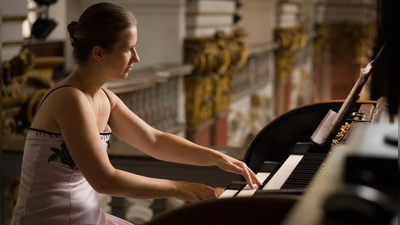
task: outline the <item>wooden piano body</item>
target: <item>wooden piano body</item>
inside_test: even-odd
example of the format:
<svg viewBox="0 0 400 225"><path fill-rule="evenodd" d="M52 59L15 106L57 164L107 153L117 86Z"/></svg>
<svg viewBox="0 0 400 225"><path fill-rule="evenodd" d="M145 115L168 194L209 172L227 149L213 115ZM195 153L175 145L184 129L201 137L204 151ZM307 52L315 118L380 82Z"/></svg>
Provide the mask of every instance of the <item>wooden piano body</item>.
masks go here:
<svg viewBox="0 0 400 225"><path fill-rule="evenodd" d="M391 117L388 112L388 107L386 103L378 101L371 123L360 124L351 133L350 139L344 144L336 147L326 159L323 166L318 170L318 177L315 177L303 195L302 200L297 203L282 222L281 225L344 225L348 224L355 225L361 224L380 225L397 225L399 220L398 182L400 178L398 168L398 117ZM368 171L369 179L363 177ZM387 140L390 135L393 140Z"/></svg>
<svg viewBox="0 0 400 225"><path fill-rule="evenodd" d="M248 224L291 225L322 225L326 223L316 223L316 221L322 217L321 210L316 202L321 200L314 200L313 208L308 208L309 204L307 201L313 200L313 194L309 187L302 192L287 192L284 190L279 190L263 192L257 192L252 195L242 196L238 195L231 197L227 187L223 194L228 193L228 195L215 200L210 200L191 205L174 210L166 212L155 217L148 225L168 224L172 223L177 224L186 224L190 220L190 224L233 224L237 225ZM260 166L264 164L264 161L274 161L278 163L286 162L291 153L291 149L297 142L309 142L311 136L330 109L337 110L341 107L343 102L337 101L308 105L292 110L277 118L260 131L251 144L248 149L245 156L245 161L258 175ZM381 107L386 106L380 101L366 101L364 102L357 102L352 109L356 112L366 109L365 116L374 120L380 117ZM331 190L340 184L340 179L332 180L329 177L324 179L322 185L329 186ZM330 169L325 172L336 174L335 170ZM318 183L317 179L313 179L311 185ZM331 160L331 154L326 158L327 162ZM237 182L244 184L246 183L242 180ZM363 124L368 125L368 123L363 122ZM320 169L324 170L322 165ZM338 158L341 158L340 153Z"/></svg>
<svg viewBox="0 0 400 225"><path fill-rule="evenodd" d="M329 110L338 111L342 105L344 101L332 101L328 102L324 102L307 105L294 109L278 117L267 125L259 132L250 145L246 153L244 160L253 171L257 172L258 167L265 161L284 162L289 155L290 150L297 142L310 142L310 138ZM362 104L370 104L375 105L377 101L360 101L355 104L353 111L357 112Z"/></svg>
<svg viewBox="0 0 400 225"><path fill-rule="evenodd" d="M383 124L382 126L392 123L398 124L390 120L385 97L375 101L358 101L351 110L358 114L363 114L364 120L357 121L357 120L351 122L352 128L347 132L345 140L333 149L329 149L325 158L320 167L316 170L310 183L301 191L289 191L284 189L261 191L254 192L253 196L283 194L295 194L299 196L299 200L288 213L284 221L284 225L301 225L346 224L344 223L328 223L325 217L323 208L325 199L330 194L343 188L347 185L344 179L344 169L343 167L348 151L356 151L354 148L346 151L334 151L339 147L345 146L351 139L353 134L360 125L364 129L368 126ZM244 161L258 174L259 170L265 161L283 163L287 161L295 145L299 143L307 143L314 147L315 144L310 142L310 138L318 127L329 110L338 111L344 102L338 101L333 102L326 102L308 105L287 112L270 123L259 132L247 150ZM392 194L394 187L384 188ZM387 168L393 169L393 160L391 160L392 165ZM240 189L234 197L239 196ZM317 149L318 150L324 151L327 149ZM380 149L376 149L378 155ZM242 192L246 189L242 186ZM394 202L398 203L397 198ZM393 182L393 179L388 182Z"/></svg>
<svg viewBox="0 0 400 225"><path fill-rule="evenodd" d="M397 194L399 176L397 164L398 154L393 150L383 153L388 148L398 150L398 121L393 118L392 110L396 103L389 100L393 98L382 97L376 101L359 102L359 95L370 75L373 67L385 54L383 45L375 58L361 71L361 75L344 101L320 103L304 106L290 111L280 116L270 123L260 131L250 145L246 153L244 161L255 172L257 177L262 181L262 185L255 191L251 190L245 182L232 182L221 195L220 198L236 198L278 193L295 194L301 195L300 206L295 206L296 212L290 213L285 225L297 225L330 224L332 219L339 224L376 224L386 225L392 220L396 221L395 216L399 209L399 203ZM367 141L359 137L352 144L348 151L341 151L337 149L350 143L354 132L360 132L356 129L369 131L367 138L372 146L358 144ZM371 124L377 125L378 130L385 133L388 125L392 131L390 144L384 142L382 133L377 134L380 138L375 137L372 128L368 128ZM371 148L368 154L356 154L348 157L347 152L356 152ZM339 192L327 199L326 190ZM336 190L331 187L343 187L345 190ZM370 196L380 196L375 200ZM314 185L320 189L315 190Z"/></svg>
<svg viewBox="0 0 400 225"><path fill-rule="evenodd" d="M330 111L339 111L342 106L344 101L332 101L306 105L292 110L278 117L263 128L256 136L250 145L244 157L244 161L257 175L260 180L264 182L262 186L257 190L258 193L276 191L276 189L283 189L288 186L292 186L286 192L298 193L303 191L307 184L295 185L284 185L286 181L291 182L293 181L288 179L292 169L297 167L297 162L300 166L300 161L306 159L295 159L304 157L306 152L313 152L314 155L322 155L319 163L323 160L329 149L311 142L311 137ZM235 181L230 184L219 198L253 195L251 189L245 193L240 191L248 188L242 178L242 181ZM360 101L353 104L351 111L356 112L363 111L364 121L373 115L371 113L375 108L376 101ZM301 150L301 155L291 153ZM293 155L294 162L290 161ZM308 183L312 178L312 173L309 179ZM319 158L321 156L310 156ZM314 168L319 165L313 165ZM266 188L266 183L269 183Z"/></svg>

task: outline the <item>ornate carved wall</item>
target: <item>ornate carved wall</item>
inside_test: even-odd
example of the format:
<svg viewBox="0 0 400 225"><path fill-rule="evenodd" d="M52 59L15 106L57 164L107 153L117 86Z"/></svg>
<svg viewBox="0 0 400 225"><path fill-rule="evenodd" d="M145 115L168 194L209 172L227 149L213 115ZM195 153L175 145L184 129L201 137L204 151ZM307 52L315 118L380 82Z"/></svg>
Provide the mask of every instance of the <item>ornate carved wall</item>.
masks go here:
<svg viewBox="0 0 400 225"><path fill-rule="evenodd" d="M348 22L345 22L337 24L324 23L320 24L316 24L315 29L318 35L316 43L321 44L322 40L326 44L330 46L330 58L331 62L344 61L342 60L356 62L363 65L367 63L371 60L372 50L374 46L374 42L376 35L376 23L371 21L371 23L365 24L352 24Z"/></svg>
<svg viewBox="0 0 400 225"><path fill-rule="evenodd" d="M23 48L18 55L14 56L11 60L2 62L2 81L3 85L2 90L2 136L23 136L26 134L26 130L30 125L32 118L41 99L45 93L54 83L52 76L52 69L57 66L61 65L63 63L63 59L55 58L46 58L37 59L35 54L30 50L26 48ZM47 67L39 69L37 67L38 61L47 65Z"/></svg>
<svg viewBox="0 0 400 225"><path fill-rule="evenodd" d="M376 19L376 2L372 0L364 1L339 2L330 0L321 2L316 6L316 21L314 29L316 33L314 41L314 58L317 81L316 85L321 89L323 88L326 90L320 90L321 96L321 100L336 99L344 99L350 91L356 80L360 74L360 69L364 67L371 59L375 41L377 28ZM368 82L362 93L362 98L368 99Z"/></svg>
<svg viewBox="0 0 400 225"><path fill-rule="evenodd" d="M186 97L186 102L187 122L189 126L196 126L227 110L231 101L232 87L232 76L241 69L247 61L248 54L247 45L243 42L244 32L238 29L234 34L229 35L221 32L217 32L214 37L206 38L187 38L185 41L185 53L184 62L194 65L194 70L193 74L185 79Z"/></svg>
<svg viewBox="0 0 400 225"><path fill-rule="evenodd" d="M276 117L292 109L302 105L311 103L313 100L314 89L310 84L313 79L310 54L312 46L308 43L312 34L305 23L301 20L302 16L301 8L303 5L299 2L282 1L277 4L277 17L278 21L277 26L274 32L275 41L279 44L275 52L275 74L276 80L275 84L276 110Z"/></svg>
<svg viewBox="0 0 400 225"><path fill-rule="evenodd" d="M228 146L238 147L246 149L256 134L269 122L274 118L275 114L274 81L275 83L274 70L274 51L278 45L274 41L274 36L272 30L275 26L275 0L248 0L241 1L242 5L236 12L242 17L236 25L243 28L247 35L243 38L248 46L248 59L242 70L234 74L232 78L232 94L228 118Z"/></svg>
<svg viewBox="0 0 400 225"><path fill-rule="evenodd" d="M237 9L237 5L235 1L215 1L191 0L187 2L187 14L186 18L187 24L187 35L184 42L184 62L194 65L193 73L185 79L186 101L186 115L188 128L187 133L187 139L206 146L218 145L227 146L227 134L228 125L227 121L228 109L231 103L232 93L232 80L234 75L246 64L248 56L248 47L244 40L246 34L243 30L234 26L234 17Z"/></svg>

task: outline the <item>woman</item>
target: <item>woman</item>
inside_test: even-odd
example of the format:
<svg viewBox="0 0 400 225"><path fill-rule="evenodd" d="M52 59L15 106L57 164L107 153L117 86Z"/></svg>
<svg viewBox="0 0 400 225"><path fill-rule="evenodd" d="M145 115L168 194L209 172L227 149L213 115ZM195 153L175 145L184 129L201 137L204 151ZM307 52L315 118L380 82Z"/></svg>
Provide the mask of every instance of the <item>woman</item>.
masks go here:
<svg viewBox="0 0 400 225"><path fill-rule="evenodd" d="M173 197L186 201L194 202L204 199L216 199L216 193L214 189L203 184L146 177L116 169L111 165L106 151L111 133L135 148L155 158L166 161L203 166L217 166L222 170L243 175L251 188L260 184L255 175L244 163L214 150L200 146L174 135L162 132L151 127L132 112L127 107L116 95L106 88L102 87L108 80L118 80L125 79L135 63L140 61L135 48L137 40L136 18L128 11L111 3L98 3L86 9L77 22L73 21L68 26L73 52L77 65L75 69L68 77L51 88L42 100L28 132L24 152L20 187L17 203L13 213L12 225L21 224L59 225L66 224L131 224L101 210L95 197L95 191L109 195L130 198L152 199Z"/></svg>

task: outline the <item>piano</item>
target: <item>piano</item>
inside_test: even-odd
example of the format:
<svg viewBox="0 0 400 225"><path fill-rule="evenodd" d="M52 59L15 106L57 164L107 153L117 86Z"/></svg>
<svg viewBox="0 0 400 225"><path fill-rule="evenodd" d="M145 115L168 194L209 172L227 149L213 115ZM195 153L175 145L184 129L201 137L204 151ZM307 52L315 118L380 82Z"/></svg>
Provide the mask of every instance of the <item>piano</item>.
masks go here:
<svg viewBox="0 0 400 225"><path fill-rule="evenodd" d="M344 155L345 151L339 150L352 142L353 134L364 130L371 125L368 133L370 137L374 132L374 127L378 126L377 130L385 130L388 123L390 123L390 129L396 128L397 135L392 133L388 139L398 150L398 122L390 113L387 97L382 97L375 101L358 101L359 94L370 74L374 61L372 61L361 72L360 77L344 101L325 102L308 105L294 109L277 118L262 129L251 143L246 153L244 161L255 172L257 177L264 183L257 189L250 189L244 180L233 181L218 198L231 198L278 194L294 194L300 196L299 202L289 214L287 220L284 221L284 225L360 224L360 216L349 223L342 221L335 223L329 220L330 209L334 208L330 204L347 195L340 193L336 197L332 192L331 188L341 183L354 184L353 186L341 185L346 188L342 192L352 192L353 196L348 195L349 199L359 194L358 200L345 202L350 206L359 205L351 208L358 208L371 213L371 217L366 212L361 224L388 224L395 219L395 212L399 210L398 205L397 192L399 176L397 166L398 154L391 152L389 157L381 157L378 148L371 151L377 151L374 156ZM362 192L369 192L382 197L373 200L365 198L360 203ZM339 157L331 155L339 155L342 164L329 162ZM319 186L317 193L325 193L314 197L314 186ZM331 191L331 198L319 187ZM356 142L365 142L368 140L361 140L358 133ZM376 206L385 199L386 205ZM376 60L383 50L384 45L376 57ZM310 206L314 207L314 212L310 212ZM330 180L332 173L337 174ZM367 179L359 179L365 175ZM365 170L370 174L364 175ZM369 175L374 179L368 180ZM371 205L366 205L367 200ZM336 206L341 204L335 202Z"/></svg>
<svg viewBox="0 0 400 225"><path fill-rule="evenodd" d="M345 122L339 129L343 130L339 134L347 137L339 140L333 139L331 148L326 152L322 146L309 141L314 132L325 118L324 114L328 115L332 115L335 110L339 110L343 102L325 102L305 106L292 110L278 118L269 124L260 131L249 147L244 160L255 173L259 180L264 182L258 189L250 189L244 180L238 181L234 181L226 187L224 192L218 198L245 196L251 196L255 194L270 194L275 193L302 194L314 177L326 158L331 152L334 145L338 145L337 142L344 143L357 123L374 122L370 120L380 118L377 114L384 105L385 98L378 102L372 101L364 101L358 102L352 107L354 116L351 123ZM291 129L285 129L292 124L297 124ZM363 118L356 118L361 114ZM344 135L344 131L350 132Z"/></svg>
<svg viewBox="0 0 400 225"><path fill-rule="evenodd" d="M280 225L350 225L398 225L399 215L398 183L399 179L398 164L398 120L390 121L385 107L379 121L369 124L361 124L352 132L351 139L347 143L337 146L325 160L323 165L318 172L318 177L313 179L303 196L286 216Z"/></svg>
<svg viewBox="0 0 400 225"><path fill-rule="evenodd" d="M270 123L259 132L249 147L244 160L251 169L256 172L258 179L264 183L257 189L249 189L248 185L243 181L235 181L230 184L220 196L219 198L245 196L251 196L255 194L265 194L279 192L301 194L313 178L323 162L335 145L345 142L347 135L346 133L354 128L357 123L371 122L374 112L380 111L383 104L381 101L377 110L375 102L357 102L359 95L371 72L373 62L372 60L363 71L344 102L335 102L319 103L301 107L288 112Z"/></svg>

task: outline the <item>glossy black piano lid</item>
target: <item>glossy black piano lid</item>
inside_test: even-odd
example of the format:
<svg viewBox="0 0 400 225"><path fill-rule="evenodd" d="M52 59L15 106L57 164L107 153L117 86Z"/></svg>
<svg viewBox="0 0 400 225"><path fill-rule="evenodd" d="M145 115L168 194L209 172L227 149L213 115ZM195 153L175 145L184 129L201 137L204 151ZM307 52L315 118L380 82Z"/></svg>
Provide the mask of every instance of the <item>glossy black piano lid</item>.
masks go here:
<svg viewBox="0 0 400 225"><path fill-rule="evenodd" d="M332 141L352 112L357 111L360 106L361 102L357 102L360 93L363 87L370 76L374 60L368 64L368 66L362 73L350 92L345 101L338 101L318 103L304 106L291 110L276 118L260 131L251 143L245 155L244 161L252 170L256 172L261 164L265 161L269 161L284 162L290 154L290 149L299 142L310 142L310 147L315 151L328 152L330 148ZM330 109L338 112L331 126L327 131L321 142L311 142L312 135ZM384 49L384 45L375 59L378 59Z"/></svg>
<svg viewBox="0 0 400 225"><path fill-rule="evenodd" d="M251 169L257 172L260 166L265 161L284 162L290 154L292 148L299 142L310 142L310 138L314 131L330 109L338 111L343 103L343 101L332 101L330 102L323 102L302 106L291 110L276 118L265 126L255 137L249 146L245 156L244 161ZM358 110L361 103L356 103L353 110Z"/></svg>
<svg viewBox="0 0 400 225"><path fill-rule="evenodd" d="M307 105L291 110L276 118L264 127L256 136L251 143L245 155L244 161L253 171L257 172L261 164L266 161L284 162L290 154L290 149L299 142L309 142L311 148L315 151L328 152L330 148L332 141L352 112L357 111L362 103L357 101L360 93L364 85L370 76L374 61L380 58L385 47L383 46L375 59L368 64L371 68L367 68L363 71L347 97L344 101L339 101L325 102ZM338 113L330 128L327 132L322 142L314 143L311 140L312 135L330 109Z"/></svg>

